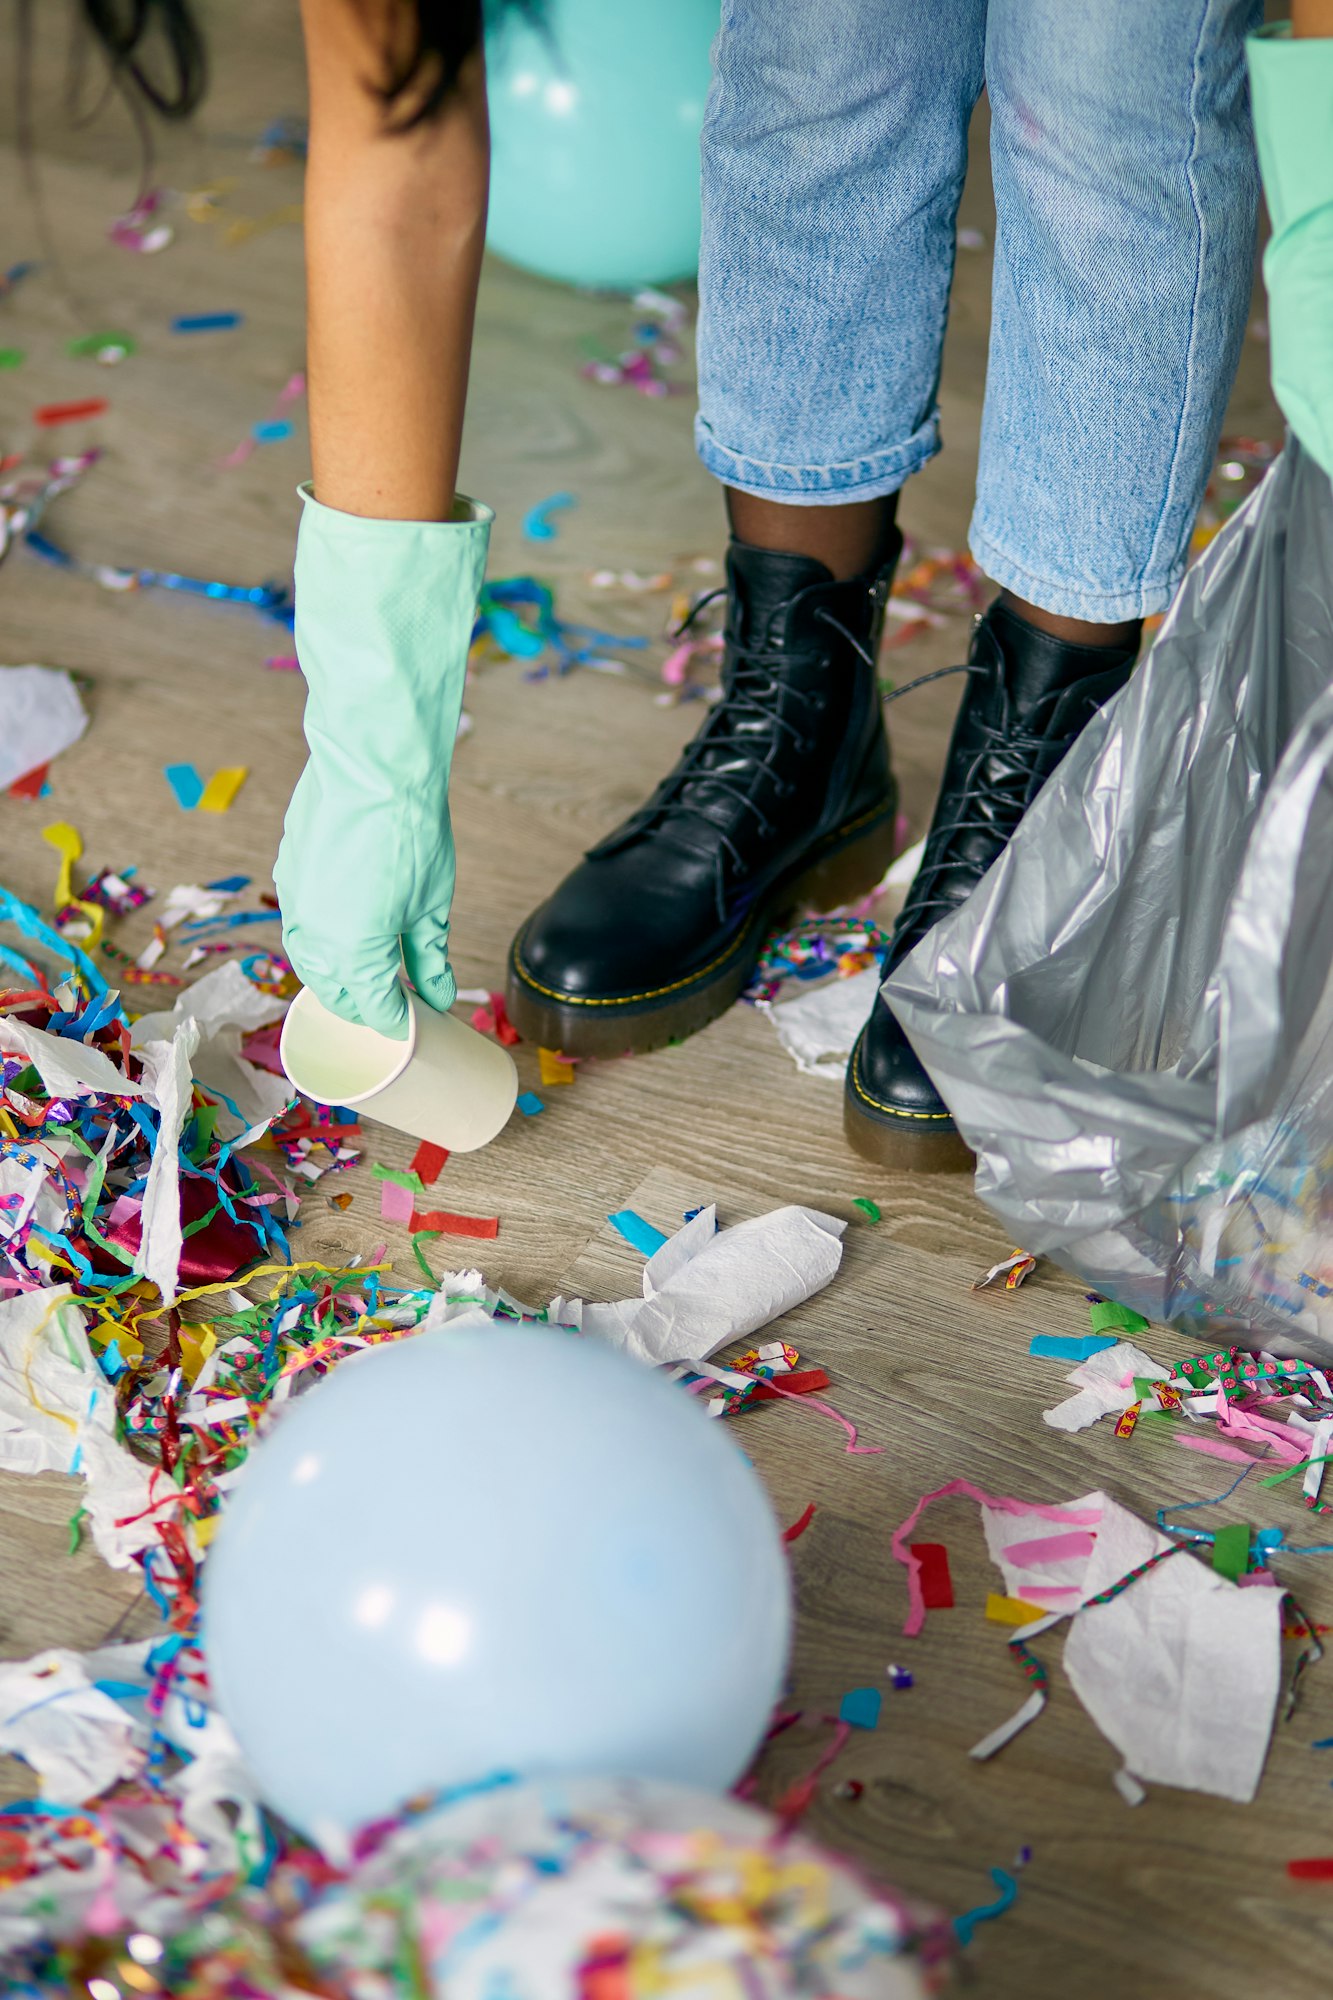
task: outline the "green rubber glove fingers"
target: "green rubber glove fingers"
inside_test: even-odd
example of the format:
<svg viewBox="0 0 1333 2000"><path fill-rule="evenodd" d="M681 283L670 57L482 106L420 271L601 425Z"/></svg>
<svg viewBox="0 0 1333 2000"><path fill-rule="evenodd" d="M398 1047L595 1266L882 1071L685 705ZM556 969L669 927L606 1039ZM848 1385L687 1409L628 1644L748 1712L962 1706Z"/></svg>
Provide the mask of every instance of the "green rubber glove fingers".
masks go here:
<svg viewBox="0 0 1333 2000"><path fill-rule="evenodd" d="M456 866L448 802L450 768L463 697L468 652L492 519L491 510L460 497L449 523L385 521L349 515L324 507L306 488L296 559L296 647L308 688L304 726L310 756L290 802L275 873L287 953L298 975L334 1013L401 1039L408 1028L402 969L429 1006L445 1011L455 999L447 945Z"/></svg>
<svg viewBox="0 0 1333 2000"><path fill-rule="evenodd" d="M1273 392L1295 435L1326 472L1333 474L1333 39L1292 39L1285 24L1255 33L1247 42L1257 148L1273 234L1263 257L1268 296Z"/></svg>

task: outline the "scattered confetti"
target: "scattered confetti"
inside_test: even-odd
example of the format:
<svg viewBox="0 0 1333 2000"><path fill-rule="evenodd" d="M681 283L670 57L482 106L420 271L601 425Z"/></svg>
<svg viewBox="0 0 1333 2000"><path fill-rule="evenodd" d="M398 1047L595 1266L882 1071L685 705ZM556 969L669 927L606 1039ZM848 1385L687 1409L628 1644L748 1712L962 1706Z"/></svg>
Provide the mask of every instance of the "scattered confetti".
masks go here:
<svg viewBox="0 0 1333 2000"><path fill-rule="evenodd" d="M983 1290L1003 1279L1006 1290L1016 1290L1035 1269L1037 1260L1025 1252L1020 1250L1012 1252L1008 1258L993 1266L981 1277L974 1281L971 1290L976 1291Z"/></svg>
<svg viewBox="0 0 1333 2000"><path fill-rule="evenodd" d="M411 1170L425 1187L432 1185L438 1177L449 1157L448 1150L429 1141L421 1141L411 1162Z"/></svg>
<svg viewBox="0 0 1333 2000"><path fill-rule="evenodd" d="M197 808L204 794L205 783L193 765L186 763L164 767L164 775L182 809L191 812Z"/></svg>
<svg viewBox="0 0 1333 2000"><path fill-rule="evenodd" d="M231 329L241 325L244 315L237 311L222 311L207 314L179 315L170 321L170 330L179 334L190 334Z"/></svg>
<svg viewBox="0 0 1333 2000"><path fill-rule="evenodd" d="M572 508L577 504L573 495L564 491L554 494L531 509L523 518L522 531L527 539L535 541L549 541L555 539L558 532L549 517L554 513Z"/></svg>
<svg viewBox="0 0 1333 2000"><path fill-rule="evenodd" d="M197 802L198 810L221 813L229 810L249 774L247 767L222 768L214 773L202 790Z"/></svg>
<svg viewBox="0 0 1333 2000"><path fill-rule="evenodd" d="M849 1690L842 1698L839 1708L839 1719L858 1729L872 1730L878 1728L882 1703L882 1693L878 1687L866 1686Z"/></svg>
<svg viewBox="0 0 1333 2000"><path fill-rule="evenodd" d="M632 1210L624 1209L608 1215L608 1221L627 1242L645 1257L651 1257L667 1240L666 1236Z"/></svg>
<svg viewBox="0 0 1333 2000"><path fill-rule="evenodd" d="M953 1608L955 1603L947 1550L943 1544L912 1544L910 1554L917 1567L916 1572L919 1585L921 1604L925 1610Z"/></svg>
<svg viewBox="0 0 1333 2000"><path fill-rule="evenodd" d="M40 427L50 428L88 420L101 416L108 408L107 400L100 398L89 398L76 401L40 406L32 412L33 422Z"/></svg>
<svg viewBox="0 0 1333 2000"><path fill-rule="evenodd" d="M412 1213L407 1227L413 1232L428 1231L447 1235L492 1239L498 1236L499 1219L468 1216L441 1211L430 1211L425 1213Z"/></svg>

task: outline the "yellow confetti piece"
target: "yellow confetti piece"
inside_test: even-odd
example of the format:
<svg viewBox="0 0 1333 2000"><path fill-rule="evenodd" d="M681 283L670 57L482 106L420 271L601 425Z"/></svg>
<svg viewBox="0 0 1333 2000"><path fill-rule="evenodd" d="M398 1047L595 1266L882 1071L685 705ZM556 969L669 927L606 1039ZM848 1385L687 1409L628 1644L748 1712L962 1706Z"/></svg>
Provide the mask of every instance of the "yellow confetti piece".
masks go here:
<svg viewBox="0 0 1333 2000"><path fill-rule="evenodd" d="M286 223L300 223L303 219L303 204L288 204L257 217L240 217L228 224L223 231L222 240L225 247L234 247L259 234Z"/></svg>
<svg viewBox="0 0 1333 2000"><path fill-rule="evenodd" d="M217 770L209 780L198 802L198 810L219 813L227 811L233 803L248 775L248 767L228 767Z"/></svg>
<svg viewBox="0 0 1333 2000"><path fill-rule="evenodd" d="M216 1345L216 1335L212 1325L205 1321L181 1327L179 1338L182 1371L192 1386Z"/></svg>
<svg viewBox="0 0 1333 2000"><path fill-rule="evenodd" d="M987 1596L985 1614L988 1620L1017 1627L1034 1621L1047 1615L1043 1609L1021 1599L991 1592Z"/></svg>
<svg viewBox="0 0 1333 2000"><path fill-rule="evenodd" d="M54 906L57 913L73 904L87 917L90 927L89 935L82 941L91 948L100 941L105 913L99 905L82 901L75 896L73 889L73 865L83 854L83 842L76 828L65 822L57 822L43 829L43 839L57 851L61 858L54 895Z"/></svg>
<svg viewBox="0 0 1333 2000"><path fill-rule="evenodd" d="M191 1533L196 1549L201 1550L206 1548L213 1538L221 1518L219 1513L207 1518L195 1521L191 1525Z"/></svg>
<svg viewBox="0 0 1333 2000"><path fill-rule="evenodd" d="M575 1074L573 1065L561 1059L559 1055L545 1048L540 1048L538 1052L539 1058L540 1082L545 1086L573 1084Z"/></svg>

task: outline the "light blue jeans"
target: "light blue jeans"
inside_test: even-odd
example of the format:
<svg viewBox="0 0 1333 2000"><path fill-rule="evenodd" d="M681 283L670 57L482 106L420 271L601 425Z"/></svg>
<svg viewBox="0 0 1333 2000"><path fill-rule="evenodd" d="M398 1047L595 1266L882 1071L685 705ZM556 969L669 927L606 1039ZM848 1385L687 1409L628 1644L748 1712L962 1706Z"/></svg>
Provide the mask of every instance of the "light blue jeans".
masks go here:
<svg viewBox="0 0 1333 2000"><path fill-rule="evenodd" d="M893 493L940 448L937 392L970 114L984 84L989 92L996 210L991 337L971 548L994 580L1045 609L1090 621L1122 621L1164 609L1178 583L1236 367L1250 297L1258 187L1242 40L1261 18L1260 0L724 0L704 133L697 444L705 466L730 486L779 503L834 505Z"/></svg>

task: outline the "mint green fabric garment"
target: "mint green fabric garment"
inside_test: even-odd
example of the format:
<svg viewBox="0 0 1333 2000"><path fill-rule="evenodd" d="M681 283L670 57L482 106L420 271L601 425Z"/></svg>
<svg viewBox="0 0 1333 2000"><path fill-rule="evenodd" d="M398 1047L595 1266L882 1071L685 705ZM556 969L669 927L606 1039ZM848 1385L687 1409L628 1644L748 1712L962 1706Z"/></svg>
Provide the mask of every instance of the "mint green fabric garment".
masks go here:
<svg viewBox="0 0 1333 2000"><path fill-rule="evenodd" d="M493 514L460 496L451 522L399 522L351 516L320 504L306 485L295 567L296 647L308 689L304 725L310 756L289 805L275 874L287 954L300 977L333 1012L402 1039L408 1011L399 980L402 967L425 1002L441 1011L451 1006L456 989L448 958L449 917L455 879L455 857L448 802L450 768L463 697L468 651Z"/></svg>
<svg viewBox="0 0 1333 2000"><path fill-rule="evenodd" d="M1327 473L1333 474L1333 38L1292 38L1285 24L1261 30L1247 41L1257 148L1273 234L1263 257L1268 298L1273 392L1294 432Z"/></svg>

